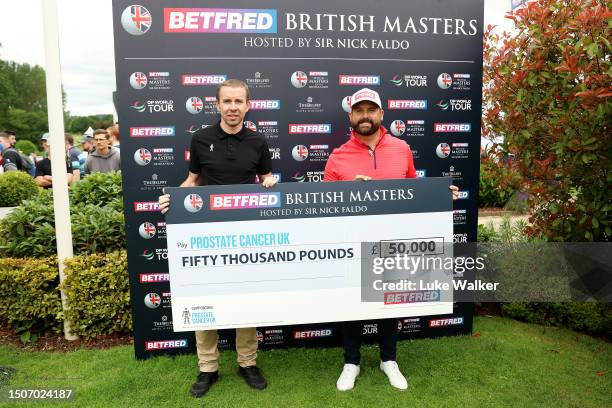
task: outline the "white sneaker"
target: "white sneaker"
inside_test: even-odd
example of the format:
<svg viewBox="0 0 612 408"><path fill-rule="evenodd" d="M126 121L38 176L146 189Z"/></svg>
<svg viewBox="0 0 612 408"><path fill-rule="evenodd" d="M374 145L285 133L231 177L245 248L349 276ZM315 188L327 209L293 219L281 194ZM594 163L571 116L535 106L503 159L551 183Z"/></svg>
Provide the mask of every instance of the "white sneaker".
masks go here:
<svg viewBox="0 0 612 408"><path fill-rule="evenodd" d="M405 390L409 387L406 379L402 374L399 369L398 364L394 361L389 361L383 362L381 361L380 365L380 369L386 374L389 380L391 385L396 388L401 390Z"/></svg>
<svg viewBox="0 0 612 408"><path fill-rule="evenodd" d="M337 381L337 389L340 391L346 391L354 388L355 381L360 372L360 366L352 364L345 364L342 372Z"/></svg>

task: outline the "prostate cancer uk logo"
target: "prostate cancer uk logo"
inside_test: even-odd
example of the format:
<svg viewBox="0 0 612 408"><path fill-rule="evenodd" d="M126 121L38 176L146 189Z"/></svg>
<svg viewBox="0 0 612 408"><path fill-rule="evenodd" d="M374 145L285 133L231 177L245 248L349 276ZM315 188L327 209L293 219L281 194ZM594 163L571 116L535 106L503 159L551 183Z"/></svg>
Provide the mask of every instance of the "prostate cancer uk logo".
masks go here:
<svg viewBox="0 0 612 408"><path fill-rule="evenodd" d="M164 8L164 31L167 33L277 33L277 10L273 9L233 9L211 8Z"/></svg>
<svg viewBox="0 0 612 408"><path fill-rule="evenodd" d="M241 209L264 208L280 207L280 192L273 192L269 193L252 193L230 194L210 194L210 210L226 210Z"/></svg>

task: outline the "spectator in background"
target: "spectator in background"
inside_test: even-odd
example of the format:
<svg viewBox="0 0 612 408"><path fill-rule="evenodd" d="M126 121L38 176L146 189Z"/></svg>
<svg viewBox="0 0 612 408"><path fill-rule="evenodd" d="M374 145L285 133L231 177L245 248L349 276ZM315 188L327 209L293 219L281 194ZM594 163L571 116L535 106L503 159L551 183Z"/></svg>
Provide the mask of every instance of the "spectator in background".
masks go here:
<svg viewBox="0 0 612 408"><path fill-rule="evenodd" d="M47 157L43 159L36 163L36 176L35 180L39 186L45 188L49 188L53 187L53 180L52 175L49 144L46 142L46 151ZM74 180L73 171L74 170L70 162L65 160L66 164L67 176L67 180L69 186Z"/></svg>
<svg viewBox="0 0 612 408"><path fill-rule="evenodd" d="M5 132L0 132L0 161L3 172L14 171L20 170L32 175L34 166L32 162L30 162L29 158L18 151L11 145L11 135Z"/></svg>
<svg viewBox="0 0 612 408"><path fill-rule="evenodd" d="M47 132L48 133L44 133L41 138L40 145L42 149L44 152L48 152L49 150L49 133Z"/></svg>
<svg viewBox="0 0 612 408"><path fill-rule="evenodd" d="M118 124L116 124L112 126L107 128L107 130L111 137L111 142L112 146L118 149L120 148L120 135L119 128Z"/></svg>
<svg viewBox="0 0 612 408"><path fill-rule="evenodd" d="M15 148L16 144L16 133L10 130L5 130L4 133L6 133L9 137L9 139L11 147Z"/></svg>
<svg viewBox="0 0 612 408"><path fill-rule="evenodd" d="M84 134L82 139L81 144L82 149L85 154L85 158L95 150L95 147L93 143L93 136L86 134Z"/></svg>
<svg viewBox="0 0 612 408"><path fill-rule="evenodd" d="M90 174L94 172L104 172L102 173L118 170L120 170L120 151L111 145L111 136L105 129L98 129L94 131L93 138L96 149L87 158L85 164L85 174Z"/></svg>
<svg viewBox="0 0 612 408"><path fill-rule="evenodd" d="M65 137L65 146L67 153L67 157L71 164L73 169L74 181L79 181L81 174L84 174L84 169L85 157L82 156L82 152L78 148L74 147L74 137L66 132Z"/></svg>

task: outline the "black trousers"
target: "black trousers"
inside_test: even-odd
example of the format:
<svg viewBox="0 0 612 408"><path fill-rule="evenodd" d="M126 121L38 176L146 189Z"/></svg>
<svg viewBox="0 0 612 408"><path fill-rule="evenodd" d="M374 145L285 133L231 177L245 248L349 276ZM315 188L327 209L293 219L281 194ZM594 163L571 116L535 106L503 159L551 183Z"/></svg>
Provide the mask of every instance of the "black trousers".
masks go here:
<svg viewBox="0 0 612 408"><path fill-rule="evenodd" d="M378 326L378 336L380 352L380 357L381 361L395 361L397 348L397 319L383 319L375 321ZM363 321L351 321L343 323L344 359L345 364L351 364L360 365L360 352Z"/></svg>

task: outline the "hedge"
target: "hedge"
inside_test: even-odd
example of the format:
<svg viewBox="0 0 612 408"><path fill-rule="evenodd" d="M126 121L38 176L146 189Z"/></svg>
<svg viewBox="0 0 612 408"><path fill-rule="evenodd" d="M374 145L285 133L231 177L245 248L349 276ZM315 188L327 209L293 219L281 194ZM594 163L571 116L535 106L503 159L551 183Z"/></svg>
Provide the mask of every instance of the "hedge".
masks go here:
<svg viewBox="0 0 612 408"><path fill-rule="evenodd" d="M73 333L88 338L104 334L121 333L130 333L132 329L132 321L126 251L122 250L104 254L99 254L76 256L66 262L64 287L69 308L66 312L72 323ZM60 334L62 330L62 316L57 263L54 257L46 258L8 258L0 259L0 289L4 295L0 299L0 320L7 322L24 341L33 340L43 331L50 330Z"/></svg>
<svg viewBox="0 0 612 408"><path fill-rule="evenodd" d="M23 200L29 199L34 197L39 193L39 188L34 180L32 176L22 171L11 171L0 174L0 207L11 207L20 205Z"/></svg>

